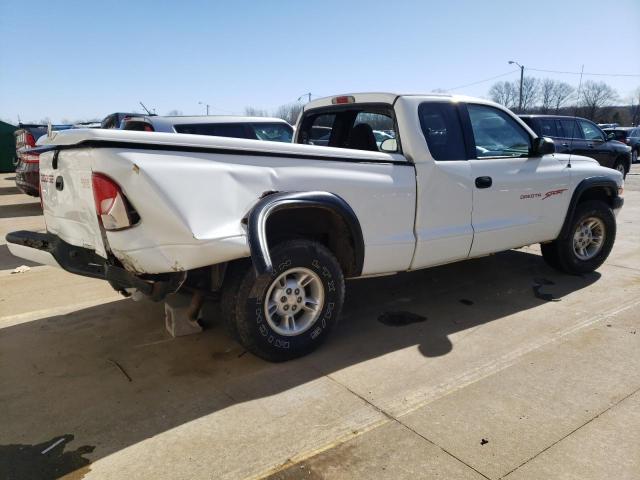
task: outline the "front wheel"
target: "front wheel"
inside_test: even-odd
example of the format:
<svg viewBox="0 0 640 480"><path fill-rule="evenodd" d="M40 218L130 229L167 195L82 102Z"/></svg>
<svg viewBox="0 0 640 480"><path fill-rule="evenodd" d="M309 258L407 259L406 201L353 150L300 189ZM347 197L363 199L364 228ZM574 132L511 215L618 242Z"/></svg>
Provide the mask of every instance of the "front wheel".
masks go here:
<svg viewBox="0 0 640 480"><path fill-rule="evenodd" d="M638 150L634 150L632 153L632 158L631 163L637 163L638 161Z"/></svg>
<svg viewBox="0 0 640 480"><path fill-rule="evenodd" d="M339 263L331 252L322 244L307 240L297 239L280 243L272 249L271 254L274 270L273 274L257 277L252 266L245 268L230 294L228 306L223 313L239 341L247 350L268 361L284 361L305 355L316 349L326 338L337 321L344 299L344 279Z"/></svg>
<svg viewBox="0 0 640 480"><path fill-rule="evenodd" d="M582 274L592 272L602 265L607 258L614 244L616 233L616 222L614 213L608 205L600 201L588 201L578 205L571 221L568 235L553 242L545 245L546 252L545 259L551 266L571 274Z"/></svg>
<svg viewBox="0 0 640 480"><path fill-rule="evenodd" d="M627 172L624 164L622 161L617 161L613 168L618 171L622 174L623 178L627 178L626 177Z"/></svg>

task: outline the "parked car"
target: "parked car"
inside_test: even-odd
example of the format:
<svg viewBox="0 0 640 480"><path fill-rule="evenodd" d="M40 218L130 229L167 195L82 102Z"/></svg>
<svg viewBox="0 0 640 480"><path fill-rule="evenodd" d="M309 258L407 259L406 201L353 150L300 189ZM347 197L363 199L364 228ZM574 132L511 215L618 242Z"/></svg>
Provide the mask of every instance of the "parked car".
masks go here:
<svg viewBox="0 0 640 480"><path fill-rule="evenodd" d="M132 113L116 112L106 116L101 122L101 128L106 129L117 129L121 127L122 121L126 118L131 117L135 117L141 115L138 113ZM148 116L153 116L152 114Z"/></svg>
<svg viewBox="0 0 640 480"><path fill-rule="evenodd" d="M47 133L48 126L39 124L21 124L15 132L16 152L15 162L16 166L15 171L15 182L18 189L24 193L31 196L39 197L39 153L31 151L35 146L38 139ZM52 130L58 131L72 128L72 125L52 125Z"/></svg>
<svg viewBox="0 0 640 480"><path fill-rule="evenodd" d="M154 132L166 132L203 135L229 137L291 143L293 135L293 128L285 121L279 118L234 116L143 116L139 115L125 118L120 127L125 130L130 130Z"/></svg>
<svg viewBox="0 0 640 480"><path fill-rule="evenodd" d="M543 257L553 268L576 275L594 271L607 259L617 235L615 215L622 206L623 175L584 156L555 154L553 141L539 136L508 109L488 101L459 96L373 93L340 96L315 100L306 105L297 123L295 143L267 143L243 139L116 130L72 130L58 133L41 146L42 203L48 233L14 232L7 234L8 248L13 254L37 262L60 266L73 273L106 280L118 291L159 300L175 292L193 296L188 311L197 316L203 296L220 298L221 322L250 351L267 360L280 361L304 355L320 345L338 321L345 294L344 279L389 274L444 264L541 242ZM330 128L328 146L310 145L317 124ZM393 133L378 146L372 125Z"/></svg>
<svg viewBox="0 0 640 480"><path fill-rule="evenodd" d="M613 135L614 139L627 145L631 148L631 156L632 154L631 162L635 164L638 160L638 155L640 152L640 127L618 127L616 128L604 129L604 132L609 136Z"/></svg>
<svg viewBox="0 0 640 480"><path fill-rule="evenodd" d="M542 115L521 115L522 120L539 135L554 139L557 152L583 155L595 159L603 166L620 171L625 177L628 172L631 164L631 148L607 136L600 127L587 119L568 116Z"/></svg>

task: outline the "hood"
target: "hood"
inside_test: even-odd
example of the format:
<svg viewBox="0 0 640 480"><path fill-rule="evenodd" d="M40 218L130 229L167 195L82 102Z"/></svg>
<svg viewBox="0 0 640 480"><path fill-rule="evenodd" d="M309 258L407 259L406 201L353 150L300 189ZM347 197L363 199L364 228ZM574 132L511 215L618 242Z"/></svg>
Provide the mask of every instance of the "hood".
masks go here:
<svg viewBox="0 0 640 480"><path fill-rule="evenodd" d="M599 165L598 161L592 158L584 156L574 154L554 153L554 157L560 161L569 163L569 160L573 164L577 163L586 164L591 163L589 164Z"/></svg>

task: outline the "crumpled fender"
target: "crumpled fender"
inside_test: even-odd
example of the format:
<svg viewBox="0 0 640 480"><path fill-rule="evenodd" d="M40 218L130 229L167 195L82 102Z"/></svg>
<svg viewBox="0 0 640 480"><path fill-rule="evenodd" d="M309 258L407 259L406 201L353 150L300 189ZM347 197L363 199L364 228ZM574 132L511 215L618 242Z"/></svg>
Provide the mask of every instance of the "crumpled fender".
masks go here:
<svg viewBox="0 0 640 480"><path fill-rule="evenodd" d="M266 234L267 221L270 215L280 210L309 207L329 210L341 216L349 228L354 242L356 270L356 277L361 273L364 261L364 242L361 227L356 214L346 201L336 194L324 191L311 191L309 192L281 192L269 194L257 202L249 213L247 226L248 232L248 240L252 262L258 276L272 273L273 269Z"/></svg>

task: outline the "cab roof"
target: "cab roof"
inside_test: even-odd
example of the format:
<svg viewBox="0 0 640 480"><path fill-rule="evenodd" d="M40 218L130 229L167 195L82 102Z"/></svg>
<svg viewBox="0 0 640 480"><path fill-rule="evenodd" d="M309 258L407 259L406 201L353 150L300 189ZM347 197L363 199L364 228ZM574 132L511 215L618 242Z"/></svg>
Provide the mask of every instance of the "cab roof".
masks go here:
<svg viewBox="0 0 640 480"><path fill-rule="evenodd" d="M314 100L306 104L304 108L305 111L316 108L330 106L335 104L335 99L342 98L350 98L349 102L343 102L352 104L365 103L375 103L392 104L400 97L423 97L427 99L431 98L436 99L441 99L445 98L454 101L460 101L469 100L478 101L484 103L494 103L485 100L462 95L442 93L414 93L380 92L361 92L359 93L349 93L325 97Z"/></svg>

